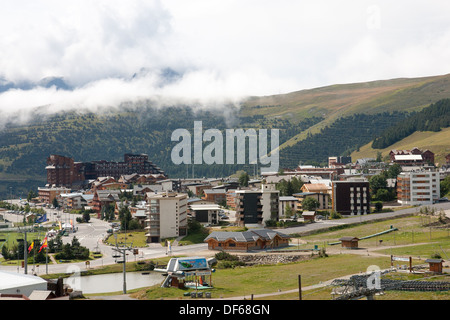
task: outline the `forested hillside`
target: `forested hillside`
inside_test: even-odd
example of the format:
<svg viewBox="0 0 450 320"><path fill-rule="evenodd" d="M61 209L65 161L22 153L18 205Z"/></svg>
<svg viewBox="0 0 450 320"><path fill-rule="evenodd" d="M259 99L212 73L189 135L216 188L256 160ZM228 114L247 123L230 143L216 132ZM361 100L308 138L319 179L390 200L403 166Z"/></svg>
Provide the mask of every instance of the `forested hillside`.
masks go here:
<svg viewBox="0 0 450 320"><path fill-rule="evenodd" d="M372 148L377 149L383 149L395 143L417 131L432 131L436 132L442 129L450 126L450 99L443 99L423 109L419 112L414 112L405 120L383 131L379 137L375 138L372 144Z"/></svg>
<svg viewBox="0 0 450 320"><path fill-rule="evenodd" d="M178 107L158 109L148 107L137 110L128 110L123 112L106 115L69 113L56 115L46 120L36 120L28 126L11 126L0 133L0 173L28 177L45 176L45 165L47 157L51 154L57 154L73 157L75 161L89 161L96 160L123 161L124 153L147 153L150 159L172 177L184 177L188 174L198 176L227 176L241 169L254 170L250 166L234 165L202 165L190 166L173 164L171 160L171 151L177 142L171 141L171 136L173 131L180 128L187 129L193 135L194 121L202 121L203 131L211 128L221 130L224 136L226 128L243 129L276 128L280 130L280 144L296 133L305 129L323 119L317 117L309 118L293 124L288 120L276 119L268 119L259 116L245 117L240 118L237 114L225 117L222 112L211 111L194 112L190 107ZM232 117L234 124L229 126Z"/></svg>
<svg viewBox="0 0 450 320"><path fill-rule="evenodd" d="M310 135L293 146L285 148L281 152L281 166L284 168L292 168L298 166L300 161L304 164L310 163L320 165L326 165L329 156L349 155L352 151L356 150L361 146L371 141L387 128L402 121L407 117L407 113L401 112L397 112L389 113L386 112L372 115L364 114L357 114L347 117L340 118L331 125L324 128L318 133L314 135Z"/></svg>

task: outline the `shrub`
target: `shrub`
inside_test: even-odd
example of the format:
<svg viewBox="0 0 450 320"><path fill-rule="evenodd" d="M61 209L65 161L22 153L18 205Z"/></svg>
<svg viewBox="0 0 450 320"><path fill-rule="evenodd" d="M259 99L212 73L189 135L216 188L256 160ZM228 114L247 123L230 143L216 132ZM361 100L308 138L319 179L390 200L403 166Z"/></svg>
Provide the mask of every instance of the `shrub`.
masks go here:
<svg viewBox="0 0 450 320"><path fill-rule="evenodd" d="M440 259L443 257L439 254L441 253L436 252L432 254L431 257L433 259Z"/></svg>
<svg viewBox="0 0 450 320"><path fill-rule="evenodd" d="M277 221L273 219L269 219L271 220L266 220L265 223L266 227L276 227L277 225Z"/></svg>
<svg viewBox="0 0 450 320"><path fill-rule="evenodd" d="M232 261L236 261L240 259L236 256L230 254L224 251L221 251L215 254L215 258L218 260Z"/></svg>
<svg viewBox="0 0 450 320"><path fill-rule="evenodd" d="M339 212L333 211L330 213L330 218L333 219L340 219L342 218L341 214L337 213Z"/></svg>
<svg viewBox="0 0 450 320"><path fill-rule="evenodd" d="M142 263L136 263L135 267L136 271L150 271L154 270L155 266L156 265L154 261L146 261Z"/></svg>
<svg viewBox="0 0 450 320"><path fill-rule="evenodd" d="M377 201L379 202L375 202L375 212L381 212L382 208L383 210L383 205L381 201Z"/></svg>

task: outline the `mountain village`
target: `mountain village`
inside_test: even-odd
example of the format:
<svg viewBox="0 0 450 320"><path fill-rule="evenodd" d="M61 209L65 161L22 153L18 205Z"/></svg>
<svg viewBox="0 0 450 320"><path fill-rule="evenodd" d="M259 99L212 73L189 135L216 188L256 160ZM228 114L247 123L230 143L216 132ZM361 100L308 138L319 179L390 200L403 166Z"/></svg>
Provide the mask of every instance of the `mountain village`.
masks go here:
<svg viewBox="0 0 450 320"><path fill-rule="evenodd" d="M139 255L139 248L126 248L126 237L121 250L117 242L117 235L126 234L134 230L144 230L146 246L159 245L166 248L166 255L198 226L209 231L202 241L211 253L257 253L268 258L274 251L291 248L293 240L288 231L290 227L319 224L324 221L334 221L381 215L393 208L423 208L434 204L447 203L445 182L450 179L450 154L446 156L446 163L435 164L433 151L414 148L410 150L391 150L388 159L365 158L353 160L349 157L329 157L327 167L302 166L251 176L243 171L226 178L169 178L158 165L151 162L146 154L125 154L123 162L100 161L80 162L62 155L49 155L46 166L47 184L16 204L11 199L5 199L0 210L3 230L14 230L16 223L23 222L22 230L26 225L45 230L45 239L35 244L40 252L55 235L71 235L76 238L79 226L88 223L91 218L109 222L110 226L104 240L113 235L116 240L110 246L125 256L126 249ZM185 261L181 258L173 258L161 272L167 276L161 287L196 288L210 288L213 264L218 260L195 257ZM27 292L17 295L28 299L32 292L16 287L21 281L8 285L6 280L0 287L0 298L14 297L13 292ZM427 260L430 264L430 270L437 273L448 272L445 261L441 258ZM358 238L351 235L338 239L343 249L358 249ZM47 286L45 297L66 296L61 283ZM70 216L76 213L84 213L76 218ZM235 229L220 231L228 226ZM22 260L21 270L27 267ZM5 249L6 242L0 242Z"/></svg>

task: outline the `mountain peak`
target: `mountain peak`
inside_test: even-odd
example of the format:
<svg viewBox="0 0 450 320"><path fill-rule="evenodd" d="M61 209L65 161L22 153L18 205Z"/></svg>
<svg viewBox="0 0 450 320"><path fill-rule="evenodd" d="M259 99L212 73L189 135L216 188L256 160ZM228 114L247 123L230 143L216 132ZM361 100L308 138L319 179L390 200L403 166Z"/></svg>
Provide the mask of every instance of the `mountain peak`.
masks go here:
<svg viewBox="0 0 450 320"><path fill-rule="evenodd" d="M47 88L50 88L54 86L58 89L65 90L69 90L72 88L65 82L63 77L58 77L52 76L50 77L46 77L40 80L37 84L39 86Z"/></svg>

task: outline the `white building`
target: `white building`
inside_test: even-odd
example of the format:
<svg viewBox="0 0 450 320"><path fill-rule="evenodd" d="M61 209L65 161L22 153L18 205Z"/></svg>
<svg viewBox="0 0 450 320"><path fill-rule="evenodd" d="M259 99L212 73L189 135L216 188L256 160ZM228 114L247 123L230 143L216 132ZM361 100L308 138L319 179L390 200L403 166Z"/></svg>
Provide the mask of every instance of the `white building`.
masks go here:
<svg viewBox="0 0 450 320"><path fill-rule="evenodd" d="M278 215L279 217L283 217L285 215L286 211L286 207L290 207L291 209L292 215L294 215L296 213L297 209L298 198L297 198L293 196L280 196L279 199L279 213Z"/></svg>
<svg viewBox="0 0 450 320"><path fill-rule="evenodd" d="M57 200L61 200L60 205L62 207L65 209L70 209L79 210L83 208L82 206L82 202L83 198L82 199L83 194L81 193L64 193L59 195L59 199Z"/></svg>
<svg viewBox="0 0 450 320"><path fill-rule="evenodd" d="M187 234L187 195L167 191L162 193L152 193L150 192L146 194L147 206L147 219L145 220L146 226L146 232L147 242L159 242L163 239L181 236Z"/></svg>
<svg viewBox="0 0 450 320"><path fill-rule="evenodd" d="M29 297L33 291L38 290L47 290L47 281L37 276L25 274L21 274L14 272L0 271L0 294L21 294L27 297Z"/></svg>
<svg viewBox="0 0 450 320"><path fill-rule="evenodd" d="M440 179L439 172L418 170L418 171L403 172L398 175L397 180L397 197L400 204L411 205L432 204L440 198Z"/></svg>

